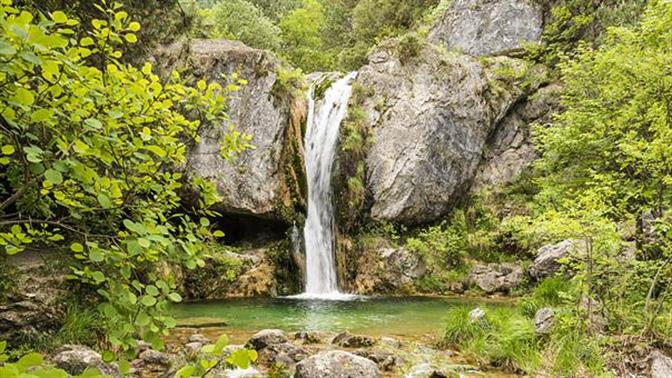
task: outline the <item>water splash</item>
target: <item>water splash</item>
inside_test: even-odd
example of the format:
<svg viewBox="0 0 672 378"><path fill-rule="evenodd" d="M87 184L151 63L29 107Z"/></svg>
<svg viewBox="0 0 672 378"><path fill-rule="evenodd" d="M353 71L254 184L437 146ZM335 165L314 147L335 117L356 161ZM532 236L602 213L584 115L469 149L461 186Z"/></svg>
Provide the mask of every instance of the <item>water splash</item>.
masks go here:
<svg viewBox="0 0 672 378"><path fill-rule="evenodd" d="M308 212L304 232L306 252L306 288L305 297L342 297L338 289L334 249L334 220L333 195L331 182L333 165L336 154L340 125L347 113L347 105L352 92L351 82L356 77L356 73L351 73L331 84L321 99L315 99L316 89L328 77L323 77L312 84L309 94L309 106L307 132L305 137L306 159L306 169L308 185Z"/></svg>

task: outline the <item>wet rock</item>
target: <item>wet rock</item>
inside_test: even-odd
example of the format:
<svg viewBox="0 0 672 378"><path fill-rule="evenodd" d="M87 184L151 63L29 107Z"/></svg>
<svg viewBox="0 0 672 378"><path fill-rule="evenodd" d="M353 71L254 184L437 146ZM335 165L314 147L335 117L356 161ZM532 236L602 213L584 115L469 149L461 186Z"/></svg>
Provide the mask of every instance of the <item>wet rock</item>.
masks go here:
<svg viewBox="0 0 672 378"><path fill-rule="evenodd" d="M290 94L278 91L278 74L282 63L269 52L251 48L240 42L224 40L193 40L186 46L180 43L161 48L155 55L156 65L165 74L180 68L197 79L214 80L223 85L239 85L239 78L248 81L233 95L227 97L229 122L202 128L201 142L189 153L187 172L213 181L223 199L217 209L227 214L246 215L271 220L282 220L284 209L294 209L293 200L303 203L304 196L301 191L302 172L297 172L303 165L303 160L300 126L305 110ZM252 135L251 143L256 148L229 162L220 155L221 139L228 131L229 124L235 125L236 129ZM289 151L299 164L287 164Z"/></svg>
<svg viewBox="0 0 672 378"><path fill-rule="evenodd" d="M59 348L51 359L55 366L73 375L78 375L88 368L96 368L102 373L114 377L120 377L119 371L116 365L104 363L100 354L85 346L77 345L65 345Z"/></svg>
<svg viewBox="0 0 672 378"><path fill-rule="evenodd" d="M379 368L384 371L391 371L397 369L402 366L404 362L402 358L391 352L380 348L370 349L372 350L364 349L360 349L352 353L354 354L366 358L376 363Z"/></svg>
<svg viewBox="0 0 672 378"><path fill-rule="evenodd" d="M296 369L295 378L374 378L383 377L376 364L368 359L343 351L328 351L321 352L302 361L297 364Z"/></svg>
<svg viewBox="0 0 672 378"><path fill-rule="evenodd" d="M354 281L355 285L355 292L360 294L401 293L412 293L414 289L414 281L427 274L427 267L422 257L403 248L381 248L365 251L360 257L358 263L358 274Z"/></svg>
<svg viewBox="0 0 672 378"><path fill-rule="evenodd" d="M486 314L484 310L480 308L476 308L469 312L469 319L471 323L483 323L486 321L485 318Z"/></svg>
<svg viewBox="0 0 672 378"><path fill-rule="evenodd" d="M304 331L295 333L295 340L302 340L304 344L316 344L321 343L325 336L323 333L316 331Z"/></svg>
<svg viewBox="0 0 672 378"><path fill-rule="evenodd" d="M172 355L150 349L143 352L130 364L135 372L134 376L142 378L148 378L158 376L169 376L175 365L176 367L176 357Z"/></svg>
<svg viewBox="0 0 672 378"><path fill-rule="evenodd" d="M258 351L270 345L277 344L283 344L288 342L288 339L284 331L277 329L267 329L259 332L252 336L248 342L254 349Z"/></svg>
<svg viewBox="0 0 672 378"><path fill-rule="evenodd" d="M537 251L537 255L534 261L528 270L530 276L538 280L552 275L559 271L562 266L559 261L560 259L569 257L571 253L578 251L585 246L585 242L574 240L565 240L556 244L543 246Z"/></svg>
<svg viewBox="0 0 672 378"><path fill-rule="evenodd" d="M503 57L487 58L483 61L464 55L446 53L442 48L429 44L423 45L417 57L410 61L401 62L395 44L389 43L380 46L371 55L369 64L360 70L357 81L370 92L363 105L373 137L373 142L366 160L368 170L367 185L372 197L371 217L377 220L384 220L410 225L427 223L439 219L450 211L459 197L467 191L482 157L488 138L499 122L525 93L518 79L497 74L504 68L525 74L527 62Z"/></svg>
<svg viewBox="0 0 672 378"><path fill-rule="evenodd" d="M543 21L542 9L533 0L453 0L449 6L439 23L430 31L429 38L433 43L441 43L449 49L455 49L471 55L481 56L485 55L504 54L521 49L523 41L538 41L542 33Z"/></svg>
<svg viewBox="0 0 672 378"><path fill-rule="evenodd" d="M476 286L487 293L503 292L507 292L516 287L522 282L523 276L523 270L519 265L508 263L497 264L493 263L485 265L477 265L473 267L468 277L471 284Z"/></svg>
<svg viewBox="0 0 672 378"><path fill-rule="evenodd" d="M275 344L269 345L261 350L258 357L257 363L263 366L271 366L274 364L281 364L289 368L291 368L298 362L308 357L309 353L304 349L289 343L284 343L282 344Z"/></svg>
<svg viewBox="0 0 672 378"><path fill-rule="evenodd" d="M405 378L455 378L459 377L459 374L448 372L433 366L429 363L423 363L412 366L408 372L406 373Z"/></svg>
<svg viewBox="0 0 672 378"><path fill-rule="evenodd" d="M672 377L672 359L661 352L657 350L652 352L649 358L650 360L650 374L651 378L667 378Z"/></svg>
<svg viewBox="0 0 672 378"><path fill-rule="evenodd" d="M555 315L554 311L550 308L543 308L538 310L534 318L535 332L540 335L546 335L550 333L552 329Z"/></svg>
<svg viewBox="0 0 672 378"><path fill-rule="evenodd" d="M402 344L400 340L394 338L388 337L381 337L380 340L381 344L394 348L401 348Z"/></svg>
<svg viewBox="0 0 672 378"><path fill-rule="evenodd" d="M347 348L355 348L368 347L372 346L376 344L376 340L369 336L359 335L355 335L348 332L343 332L335 337L332 341L332 344L342 347Z"/></svg>

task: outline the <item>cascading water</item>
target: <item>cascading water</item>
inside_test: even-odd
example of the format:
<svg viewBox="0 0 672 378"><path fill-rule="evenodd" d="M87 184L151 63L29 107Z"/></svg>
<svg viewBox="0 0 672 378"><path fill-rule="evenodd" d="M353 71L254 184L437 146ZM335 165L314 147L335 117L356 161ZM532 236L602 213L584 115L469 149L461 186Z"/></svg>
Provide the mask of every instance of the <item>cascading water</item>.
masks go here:
<svg viewBox="0 0 672 378"><path fill-rule="evenodd" d="M308 212L304 230L306 253L306 296L316 296L327 297L339 294L337 279L334 248L334 220L333 197L331 182L333 165L336 154L340 125L347 113L347 106L352 90L351 83L357 73L350 73L332 84L325 92L322 99L315 99L315 90L325 79L318 80L311 86L309 97L308 125L305 139L306 157L306 168L308 187Z"/></svg>

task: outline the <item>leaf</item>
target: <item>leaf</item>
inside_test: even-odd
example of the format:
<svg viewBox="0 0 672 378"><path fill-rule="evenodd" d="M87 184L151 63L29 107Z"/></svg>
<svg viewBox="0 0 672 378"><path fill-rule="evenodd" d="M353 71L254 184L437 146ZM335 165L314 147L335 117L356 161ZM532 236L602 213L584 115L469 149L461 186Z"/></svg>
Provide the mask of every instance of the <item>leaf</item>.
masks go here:
<svg viewBox="0 0 672 378"><path fill-rule="evenodd" d="M136 320L136 324L139 326L144 327L150 324L151 320L151 317L144 312L140 312L137 317Z"/></svg>
<svg viewBox="0 0 672 378"><path fill-rule="evenodd" d="M170 293L168 296L169 299L174 302L178 303L182 301L182 298L180 294L176 293Z"/></svg>
<svg viewBox="0 0 672 378"><path fill-rule="evenodd" d="M148 285L145 289L146 293L149 295L153 296L157 296L159 293L159 292L156 286L152 285Z"/></svg>
<svg viewBox="0 0 672 378"><path fill-rule="evenodd" d="M10 155L14 154L15 150L14 146L10 145L4 145L1 150L3 155Z"/></svg>
<svg viewBox="0 0 672 378"><path fill-rule="evenodd" d="M136 43L137 41L138 40L136 35L132 33L129 33L125 35L125 37L126 41L130 43Z"/></svg>
<svg viewBox="0 0 672 378"><path fill-rule="evenodd" d="M68 374L64 371L60 369L54 368L44 368L40 369L31 371L30 375L31 374L40 378L68 378Z"/></svg>
<svg viewBox="0 0 672 378"><path fill-rule="evenodd" d="M0 341L0 353L4 353L5 349L6 351L7 342L5 341Z"/></svg>
<svg viewBox="0 0 672 378"><path fill-rule="evenodd" d="M98 263L104 261L104 257L103 253L97 250L94 250L89 253L89 257L91 261Z"/></svg>
<svg viewBox="0 0 672 378"><path fill-rule="evenodd" d="M113 203L109 197L105 194L101 192L97 195L97 199L100 204L103 208L109 209L109 208L113 207Z"/></svg>
<svg viewBox="0 0 672 378"><path fill-rule="evenodd" d="M48 181L54 185L59 185L63 182L63 178L61 173L58 171L53 169L49 169L45 171L44 175L47 181Z"/></svg>
<svg viewBox="0 0 672 378"><path fill-rule="evenodd" d="M109 363L115 360L115 354L111 351L104 351L102 354L102 358L105 363Z"/></svg>
<svg viewBox="0 0 672 378"><path fill-rule="evenodd" d="M90 37L85 37L80 40L80 46L85 47L91 46L94 45L94 40Z"/></svg>
<svg viewBox="0 0 672 378"><path fill-rule="evenodd" d="M144 306L149 307L154 306L157 302L156 298L153 297L148 295L146 295L142 297L141 302Z"/></svg>
<svg viewBox="0 0 672 378"><path fill-rule="evenodd" d="M140 23L133 21L135 22L131 22L128 26L128 30L133 31L131 32L136 32L140 30L141 28L141 27Z"/></svg>
<svg viewBox="0 0 672 378"><path fill-rule="evenodd" d="M202 91L206 89L207 87L207 83L203 80L199 80L197 84L197 88Z"/></svg>
<svg viewBox="0 0 672 378"><path fill-rule="evenodd" d="M84 248L82 244L77 242L75 242L71 244L70 249L74 252L83 252L84 250Z"/></svg>
<svg viewBox="0 0 672 378"><path fill-rule="evenodd" d="M44 362L43 356L38 353L29 353L20 358L16 363L17 366L22 373L31 367L38 366Z"/></svg>
<svg viewBox="0 0 672 378"><path fill-rule="evenodd" d="M16 54L17 50L10 44L4 41L0 41L0 55L5 55L7 56Z"/></svg>
<svg viewBox="0 0 672 378"><path fill-rule="evenodd" d="M52 13L52 20L57 23L67 23L68 19L67 15L64 12L60 11L56 11Z"/></svg>
<svg viewBox="0 0 672 378"><path fill-rule="evenodd" d="M53 111L50 109L40 109L38 110L37 110L31 114L31 121L32 121L36 123L46 121L53 117Z"/></svg>
<svg viewBox="0 0 672 378"><path fill-rule="evenodd" d="M90 118L84 121L84 123L88 126L94 129L101 129L103 126L102 122L95 118Z"/></svg>
<svg viewBox="0 0 672 378"><path fill-rule="evenodd" d="M229 341L228 336L224 334L220 336L215 344L214 351L212 352L218 356L220 355L224 348L228 345Z"/></svg>
<svg viewBox="0 0 672 378"><path fill-rule="evenodd" d="M13 101L19 104L29 106L33 104L35 100L34 96L32 92L23 88L17 88L17 89L13 97L12 96L12 101Z"/></svg>
<svg viewBox="0 0 672 378"><path fill-rule="evenodd" d="M91 277L98 285L106 280L105 276L102 272L98 271L91 273Z"/></svg>
<svg viewBox="0 0 672 378"><path fill-rule="evenodd" d="M196 369L194 366L187 365L187 366L182 367L181 369L177 371L176 376L180 378L191 378L194 373Z"/></svg>

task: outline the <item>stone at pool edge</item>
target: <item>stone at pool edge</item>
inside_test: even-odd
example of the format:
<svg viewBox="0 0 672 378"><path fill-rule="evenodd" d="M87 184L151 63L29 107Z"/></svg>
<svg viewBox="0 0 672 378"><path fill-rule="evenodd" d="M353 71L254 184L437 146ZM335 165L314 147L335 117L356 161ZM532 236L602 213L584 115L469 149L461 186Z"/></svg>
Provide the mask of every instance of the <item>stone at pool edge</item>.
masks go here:
<svg viewBox="0 0 672 378"><path fill-rule="evenodd" d="M368 359L343 351L333 350L318 353L298 363L296 369L295 378L380 378L382 375L377 365Z"/></svg>
<svg viewBox="0 0 672 378"><path fill-rule="evenodd" d="M63 370L72 375L78 375L88 368L96 368L102 373L116 378L121 376L119 372L118 367L114 364L109 364L104 362L101 355L88 347L80 345L64 345L56 351L56 353L51 359L55 366Z"/></svg>
<svg viewBox="0 0 672 378"><path fill-rule="evenodd" d="M376 344L376 339L369 336L352 334L348 332L344 332L339 334L332 339L332 344L342 347L347 348L355 348L370 347Z"/></svg>
<svg viewBox="0 0 672 378"><path fill-rule="evenodd" d="M249 339L248 344L258 351L270 345L287 343L289 340L287 336L284 331L277 329L266 329L258 332Z"/></svg>

